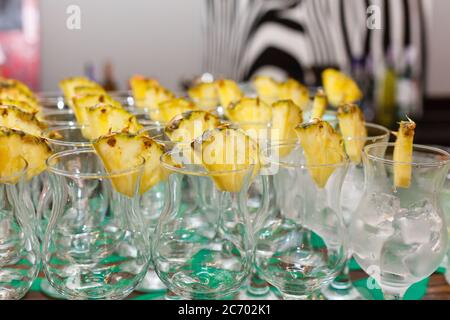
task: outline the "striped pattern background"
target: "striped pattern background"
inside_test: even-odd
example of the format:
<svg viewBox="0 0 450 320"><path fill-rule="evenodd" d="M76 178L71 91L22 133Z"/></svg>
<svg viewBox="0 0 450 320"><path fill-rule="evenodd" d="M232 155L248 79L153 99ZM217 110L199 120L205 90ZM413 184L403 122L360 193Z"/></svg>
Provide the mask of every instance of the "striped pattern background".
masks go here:
<svg viewBox="0 0 450 320"><path fill-rule="evenodd" d="M430 6L428 0L205 0L204 34L206 42L204 53L204 68L213 74L239 80L246 80L256 73L263 72L278 78L289 76L304 80L306 70L331 66L349 71L353 60L357 59L382 69L388 56L400 71L408 55L414 62L414 74L423 78L426 73L426 22ZM371 30L367 28L367 7L374 5L380 9L382 26L382 30Z"/></svg>

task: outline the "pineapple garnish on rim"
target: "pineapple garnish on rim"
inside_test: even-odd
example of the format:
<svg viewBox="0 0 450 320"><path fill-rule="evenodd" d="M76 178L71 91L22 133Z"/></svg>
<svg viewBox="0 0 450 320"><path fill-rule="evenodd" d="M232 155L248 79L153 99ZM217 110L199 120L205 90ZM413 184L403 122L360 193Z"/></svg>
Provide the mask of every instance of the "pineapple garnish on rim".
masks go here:
<svg viewBox="0 0 450 320"><path fill-rule="evenodd" d="M182 114L176 116L167 124L165 128L165 132L170 139L174 142L181 143L190 143L194 140L202 136L205 131L216 128L216 127L220 126L220 119L215 115L205 111L199 110L194 111L189 111Z"/></svg>
<svg viewBox="0 0 450 320"><path fill-rule="evenodd" d="M39 137L41 137L44 130L47 129L47 126L39 121L34 113L29 113L25 112L20 109L13 106L0 106L0 126L12 129L19 130L32 135Z"/></svg>
<svg viewBox="0 0 450 320"><path fill-rule="evenodd" d="M231 80L223 79L215 82L217 89L221 106L225 109L232 103L236 103L244 97L244 94L241 90L236 82Z"/></svg>
<svg viewBox="0 0 450 320"><path fill-rule="evenodd" d="M263 76L257 76L253 79L252 83L260 99L270 105L276 102L279 98L279 90L280 84L271 77Z"/></svg>
<svg viewBox="0 0 450 320"><path fill-rule="evenodd" d="M322 119L326 111L328 104L328 99L323 89L319 89L316 94L314 98L312 110L311 119Z"/></svg>
<svg viewBox="0 0 450 320"><path fill-rule="evenodd" d="M144 128L139 123L136 117L124 109L113 105L101 103L97 105L86 109L87 126L89 127L87 139L93 140L110 133L121 132L126 132L136 134Z"/></svg>
<svg viewBox="0 0 450 320"><path fill-rule="evenodd" d="M363 95L361 90L355 81L351 78L345 74L335 69L326 69L322 74L322 78L324 89L328 97L329 101L334 107L338 107L343 104L355 103L362 99Z"/></svg>
<svg viewBox="0 0 450 320"><path fill-rule="evenodd" d="M279 89L279 100L291 100L302 109L302 111L307 110L310 104L310 94L308 88L296 80L294 79L289 79L285 82L280 84Z"/></svg>
<svg viewBox="0 0 450 320"><path fill-rule="evenodd" d="M273 104L272 109L271 141L275 144L291 143L297 140L297 135L294 129L303 122L303 114L301 108L293 103L291 100L282 100ZM283 147L278 150L281 157L287 156L291 152L294 147Z"/></svg>
<svg viewBox="0 0 450 320"><path fill-rule="evenodd" d="M346 152L352 162L356 164L360 164L363 149L366 143L367 136L367 132L364 115L360 108L354 104L342 104L338 110L338 115L339 127L344 140Z"/></svg>
<svg viewBox="0 0 450 320"><path fill-rule="evenodd" d="M395 187L400 188L409 188L411 184L412 173L413 151L414 138L416 126L415 122L408 118L408 121L404 121L400 122L394 149L394 179Z"/></svg>
<svg viewBox="0 0 450 320"><path fill-rule="evenodd" d="M72 103L73 103L72 99L76 96L75 92L76 88L81 87L87 88L88 87L95 88L99 90L103 90L103 89L100 85L93 81L85 77L73 77L71 78L67 78L61 81L60 81L59 85L61 89L63 92L66 102L71 108L73 107Z"/></svg>
<svg viewBox="0 0 450 320"><path fill-rule="evenodd" d="M221 191L235 193L240 191L248 174L256 175L260 168L259 152L259 148L258 144L241 130L231 128L228 126L220 126L222 127L207 131L201 137L192 143L192 147L198 158L200 158L203 166L210 174L217 188ZM246 171L251 169L252 172Z"/></svg>
<svg viewBox="0 0 450 320"><path fill-rule="evenodd" d="M138 108L149 109L153 109L158 108L159 104L164 102L175 98L175 95L170 91L164 87L156 80L150 78L146 78L142 76L133 76L130 80L130 84L132 91L133 96L135 100L135 104Z"/></svg>
<svg viewBox="0 0 450 320"><path fill-rule="evenodd" d="M150 111L150 118L156 121L159 121L163 123L167 123L171 121L175 116L182 114L189 111L198 110L198 107L192 102L190 102L182 98L177 98L160 103L157 111L153 110Z"/></svg>
<svg viewBox="0 0 450 320"><path fill-rule="evenodd" d="M18 174L23 168L22 162L20 160L21 158L26 160L28 165L26 178L29 180L43 172L46 168L46 161L52 153L51 149L44 139L25 133L22 131L1 127L0 128L0 177L3 178L11 177ZM16 183L19 181L6 181L9 183Z"/></svg>
<svg viewBox="0 0 450 320"><path fill-rule="evenodd" d="M193 87L188 90L188 94L191 99L196 104L203 109L209 110L213 109L219 105L219 99L217 89L215 83L208 83L200 83Z"/></svg>
<svg viewBox="0 0 450 320"><path fill-rule="evenodd" d="M36 114L41 110L38 108L34 107L26 102L24 101L5 98L7 99L1 99L0 97L0 106L12 106L17 108L24 112L35 114Z"/></svg>
<svg viewBox="0 0 450 320"><path fill-rule="evenodd" d="M311 176L314 181L319 188L324 188L326 185L330 177L336 169L335 165L342 163L345 158L345 153L343 149L342 137L337 133L329 123L318 119L313 119L311 122L298 126L296 130L300 143L304 151L307 166Z"/></svg>
<svg viewBox="0 0 450 320"><path fill-rule="evenodd" d="M30 106L33 110L33 112L42 110L41 109L41 107L36 99L32 96L28 95L16 88L3 88L3 90L0 86L0 99L2 99L18 101L25 103Z"/></svg>
<svg viewBox="0 0 450 320"><path fill-rule="evenodd" d="M140 183L139 190L140 194L143 194L159 183L165 180L167 176L165 171L160 165L160 158L165 152L164 147L145 135L136 135L128 133L115 133L100 137L100 138L94 141L93 145L96 152L102 160L107 172L119 172L139 166L142 160L145 160L143 176ZM117 191L130 197L134 195L135 191L137 177L137 173L129 177L119 176L112 179L113 184Z"/></svg>

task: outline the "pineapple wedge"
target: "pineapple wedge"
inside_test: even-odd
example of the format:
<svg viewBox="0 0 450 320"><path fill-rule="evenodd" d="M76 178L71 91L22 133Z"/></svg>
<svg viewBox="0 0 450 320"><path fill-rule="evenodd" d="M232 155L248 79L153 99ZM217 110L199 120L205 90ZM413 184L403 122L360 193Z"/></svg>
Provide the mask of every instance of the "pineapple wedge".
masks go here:
<svg viewBox="0 0 450 320"><path fill-rule="evenodd" d="M396 187L401 188L409 188L411 184L412 170L411 164L413 161L413 147L416 125L413 121L409 119L409 121L404 121L400 122L400 126L395 145L394 152L394 182Z"/></svg>
<svg viewBox="0 0 450 320"><path fill-rule="evenodd" d="M296 141L297 137L296 133L295 128L303 122L303 116L302 111L299 106L295 105L291 100L283 100L277 102L273 104L272 109L272 114L271 141L276 144L290 143L291 142ZM284 147L279 150L280 157L283 157L287 155L292 151L293 147Z"/></svg>
<svg viewBox="0 0 450 320"><path fill-rule="evenodd" d="M135 135L127 133L116 133L101 137L92 143L94 148L104 164L107 172L116 172L121 171L138 166L142 158L145 159L144 172L140 183L139 190L140 194L143 194L162 181L166 180L166 172L160 165L160 158L165 152L164 147L145 135ZM137 175L130 177L120 177L113 178L113 184L117 191L130 197L134 195L136 186Z"/></svg>
<svg viewBox="0 0 450 320"><path fill-rule="evenodd" d="M188 92L189 97L191 98L193 102L203 109L210 110L216 108L219 104L219 100L216 85L213 83L201 83L189 89Z"/></svg>
<svg viewBox="0 0 450 320"><path fill-rule="evenodd" d="M326 93L330 102L333 106L337 107L343 104L355 103L362 99L363 95L360 89L354 80L340 71L333 69L328 69L323 72L322 77L323 85Z"/></svg>
<svg viewBox="0 0 450 320"><path fill-rule="evenodd" d="M19 130L24 132L38 137L42 136L43 131L48 127L42 123L37 119L35 114L25 112L13 106L0 106L0 126L12 129Z"/></svg>
<svg viewBox="0 0 450 320"><path fill-rule="evenodd" d="M22 82L18 80L13 79L3 78L0 77L0 88L14 88L21 92L25 95L30 97L35 101L37 102L37 98L29 87Z"/></svg>
<svg viewBox="0 0 450 320"><path fill-rule="evenodd" d="M89 127L87 139L93 140L105 135L116 132L126 132L135 134L142 130L143 128L138 122L136 117L125 110L116 106L108 104L98 104L97 106L86 109L87 126Z"/></svg>
<svg viewBox="0 0 450 320"><path fill-rule="evenodd" d="M194 140L202 136L205 131L210 130L216 128L220 125L220 119L216 116L210 113L205 111L198 110L196 111L189 111L180 115L175 116L170 122L166 125L165 130L166 135L174 142L179 143L190 143Z"/></svg>
<svg viewBox="0 0 450 320"><path fill-rule="evenodd" d="M99 90L103 90L103 89L100 85L93 81L85 77L74 77L72 78L67 78L61 81L60 81L59 85L61 89L63 92L66 102L70 107L73 107L73 103L72 99L76 96L75 90L80 87L84 87L84 88L88 87L95 88Z"/></svg>
<svg viewBox="0 0 450 320"><path fill-rule="evenodd" d="M215 82L217 89L221 106L225 109L232 103L236 103L244 97L243 93L235 81L229 80L223 79L225 80L219 80Z"/></svg>
<svg viewBox="0 0 450 320"><path fill-rule="evenodd" d="M291 100L302 109L302 111L307 110L310 104L310 96L308 88L299 82L293 79L289 79L285 82L280 84L279 89L279 100Z"/></svg>
<svg viewBox="0 0 450 320"><path fill-rule="evenodd" d="M43 172L46 168L46 161L52 152L45 140L17 130L0 127L0 178L11 177L18 174L23 168L20 158L26 159L28 165L26 177L29 180ZM16 183L18 180L6 181L8 183Z"/></svg>
<svg viewBox="0 0 450 320"><path fill-rule="evenodd" d="M265 76L256 76L252 82L254 87L257 93L261 100L270 105L276 102L279 98L279 90L280 84L272 78Z"/></svg>
<svg viewBox="0 0 450 320"><path fill-rule="evenodd" d="M3 88L3 90L0 86L0 99L6 100L10 100L19 101L28 105L34 110L36 110L40 111L41 107L36 99L32 96L28 95L16 88Z"/></svg>
<svg viewBox="0 0 450 320"><path fill-rule="evenodd" d="M319 89L315 96L312 110L311 119L322 119L326 111L328 105L328 101L327 97L325 93L322 89Z"/></svg>
<svg viewBox="0 0 450 320"><path fill-rule="evenodd" d="M87 125L87 117L86 113L88 112L85 110L91 107L94 107L99 104L109 104L114 106L118 108L122 107L120 103L116 101L106 94L90 94L86 95L73 97L73 101L74 111L76 117L79 124L83 125Z"/></svg>
<svg viewBox="0 0 450 320"><path fill-rule="evenodd" d="M339 127L344 140L346 152L352 162L356 164L360 164L363 149L366 143L367 137L367 132L364 115L360 108L356 105L352 104L344 104L339 107L338 114Z"/></svg>
<svg viewBox="0 0 450 320"><path fill-rule="evenodd" d="M160 85L158 81L140 76L135 76L130 79L130 84L132 91L136 106L139 108L154 109L158 108L159 104L164 102L175 98L175 96L172 92Z"/></svg>
<svg viewBox="0 0 450 320"><path fill-rule="evenodd" d="M337 133L329 123L318 119L315 119L310 122L299 126L296 130L301 145L304 151L307 166L311 176L314 181L319 188L324 188L336 168L334 165L341 163L345 159L345 154L343 148L341 136Z"/></svg>
<svg viewBox="0 0 450 320"><path fill-rule="evenodd" d="M225 192L229 192L233 193L240 192L249 172L245 171L253 165L255 166L250 174L256 175L260 168L259 149L258 144L242 131L224 126L211 130L205 132L202 137L196 140L192 145L194 152L201 160L204 167L210 174L218 189Z"/></svg>
<svg viewBox="0 0 450 320"><path fill-rule="evenodd" d="M138 104L138 107L144 107L140 104L143 103L145 99L148 87L159 87L160 85L158 81L152 79L146 78L140 75L134 75L130 80L129 82L133 97Z"/></svg>
<svg viewBox="0 0 450 320"><path fill-rule="evenodd" d="M24 101L9 99L0 99L0 106L12 106L17 108L24 112L35 114L36 114L40 111L39 108L34 107Z"/></svg>
<svg viewBox="0 0 450 320"><path fill-rule="evenodd" d="M159 104L157 112L150 111L150 116L153 120L158 121L163 123L167 123L171 121L175 116L182 114L189 111L198 110L197 106L193 103L186 100L182 98L176 98L178 99L173 99Z"/></svg>

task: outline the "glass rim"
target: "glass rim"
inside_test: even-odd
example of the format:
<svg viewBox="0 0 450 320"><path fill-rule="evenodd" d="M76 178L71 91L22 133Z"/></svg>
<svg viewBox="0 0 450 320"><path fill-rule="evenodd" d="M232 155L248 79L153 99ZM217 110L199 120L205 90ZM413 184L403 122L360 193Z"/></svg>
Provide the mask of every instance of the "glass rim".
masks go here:
<svg viewBox="0 0 450 320"><path fill-rule="evenodd" d="M0 176L0 184L10 184L10 181L19 180L27 174L29 166L29 164L27 160L21 156L17 157L22 160L23 165L22 169L18 172L12 175L8 176Z"/></svg>
<svg viewBox="0 0 450 320"><path fill-rule="evenodd" d="M303 149L299 143L284 143L276 145L271 145L265 149L262 157L269 162L268 163L287 168L311 169L332 168L336 168L348 165L349 161L350 161L348 156L343 149L342 151L335 149L331 149L342 156L342 161L336 163L332 163L316 165L307 164L306 162L298 164L272 160L270 156L267 156L267 151L282 148L282 147L297 146L301 147L303 151Z"/></svg>
<svg viewBox="0 0 450 320"><path fill-rule="evenodd" d="M386 164L393 165L399 164L408 165L415 167L440 167L446 165L450 163L450 154L446 151L442 149L428 146L424 145L416 144L413 145L413 153L419 149L423 150L444 156L448 159L447 160L427 162L399 162L370 154L369 151L376 148L380 147L384 147L388 148L391 147L395 148L395 143L377 143L366 146L363 151L365 156L369 159Z"/></svg>
<svg viewBox="0 0 450 320"><path fill-rule="evenodd" d="M160 158L160 162L162 166L166 169L176 173L179 173L187 175L196 176L208 177L209 176L221 176L231 174L243 173L253 171L256 165L255 163L251 163L246 167L241 169L221 171L210 171L201 164L195 164L197 163L189 164L201 168L203 168L204 172L199 172L183 167L178 167L171 164L164 159L170 156L172 159L172 155L178 153L176 149L163 154Z"/></svg>
<svg viewBox="0 0 450 320"><path fill-rule="evenodd" d="M385 138L386 137L390 137L391 133L391 131L385 127L377 124L371 123L365 123L365 127L367 128L371 128L380 130L381 131L386 133L384 134L370 136L364 137L366 138L360 137L351 137L353 136L345 137L343 135L343 139L349 141L371 141Z"/></svg>
<svg viewBox="0 0 450 320"><path fill-rule="evenodd" d="M72 122L74 126L77 122L76 118L75 118L75 114L72 110L68 109L54 109L56 110L51 110L47 111L45 110L40 113L39 117L40 121L50 126L58 126L56 127L65 126L69 126ZM66 116L71 114L74 118L73 120L50 120L46 118L49 116L58 116L61 115Z"/></svg>
<svg viewBox="0 0 450 320"><path fill-rule="evenodd" d="M49 157L46 162L47 168L48 171L59 176L62 176L70 178L81 178L86 180L90 180L109 179L116 178L131 174L136 173L143 169L145 165L145 159L141 156L141 163L134 167L118 171L109 172L101 173L83 173L73 172L57 168L53 163L56 162L57 165L61 159L74 155L79 154L95 154L101 163L103 164L103 162L94 149L89 148L87 149L82 149L70 150L57 153Z"/></svg>
<svg viewBox="0 0 450 320"><path fill-rule="evenodd" d="M89 126L81 125L68 125L64 126L56 127L51 127L46 130L43 133L44 138L45 136L45 140L54 145L60 146L73 147L92 147L92 143L88 141L84 142L78 141L67 141L48 138L48 134L51 134L52 132L59 131L80 130L84 129L82 128L86 128Z"/></svg>

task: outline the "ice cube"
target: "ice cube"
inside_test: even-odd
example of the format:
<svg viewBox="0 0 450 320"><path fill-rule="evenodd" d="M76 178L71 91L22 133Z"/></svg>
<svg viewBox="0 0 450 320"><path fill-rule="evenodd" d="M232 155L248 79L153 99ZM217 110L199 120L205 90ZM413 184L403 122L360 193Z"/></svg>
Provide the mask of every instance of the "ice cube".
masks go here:
<svg viewBox="0 0 450 320"><path fill-rule="evenodd" d="M374 193L369 196L368 201L364 203L360 206L360 210L362 210L362 217L364 221L368 224L373 226L377 226L383 223L387 220L392 222L395 214L400 210L400 200L396 197L389 194L379 193ZM366 199L362 199L363 203Z"/></svg>
<svg viewBox="0 0 450 320"><path fill-rule="evenodd" d="M383 245L381 250L380 263L381 270L382 274L387 273L384 276L394 275L402 277L408 277L410 273L409 267L405 263L405 258L413 253L417 250L419 246L415 244L409 245L404 243L400 234L397 232L386 241Z"/></svg>
<svg viewBox="0 0 450 320"><path fill-rule="evenodd" d="M437 269L441 262L445 254L445 246L440 246L439 250L434 250L431 243L426 243L421 245L420 245L418 249L414 252L405 257L405 264L408 268L411 274L418 279L422 279L430 275Z"/></svg>

